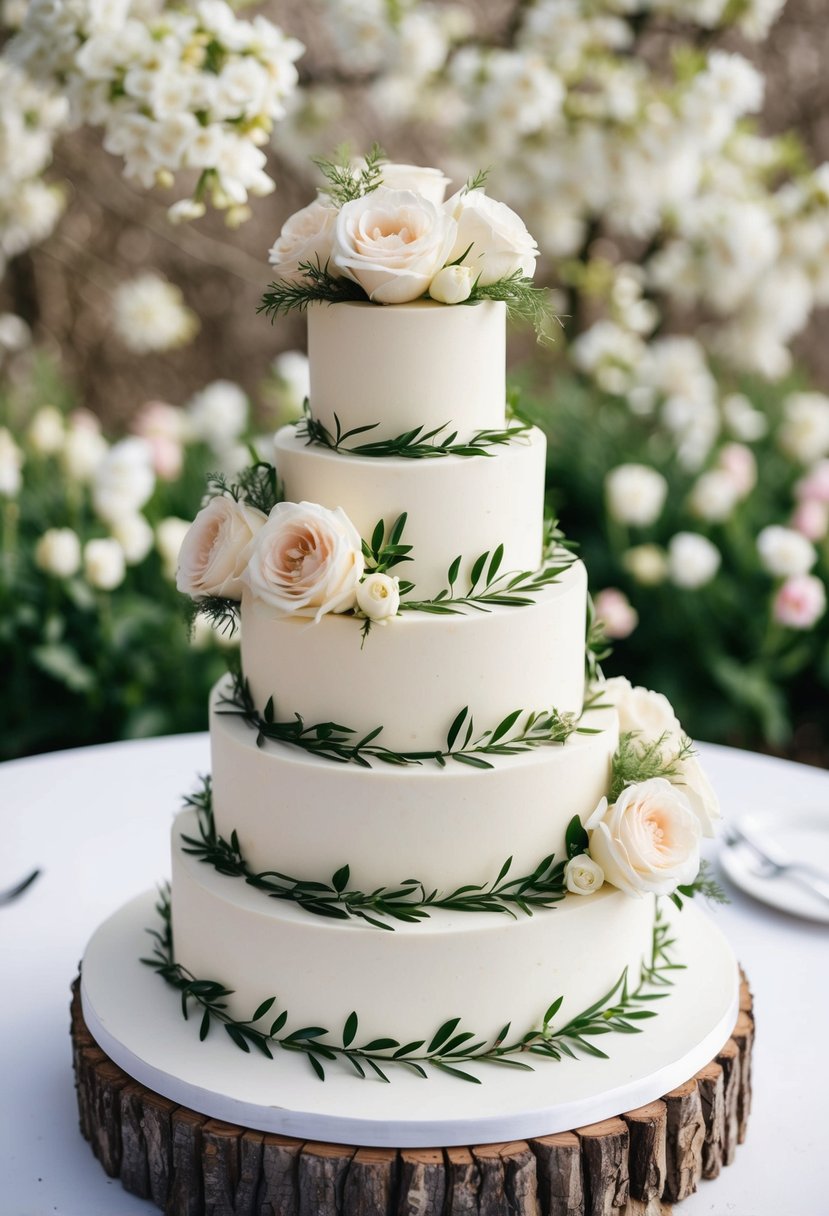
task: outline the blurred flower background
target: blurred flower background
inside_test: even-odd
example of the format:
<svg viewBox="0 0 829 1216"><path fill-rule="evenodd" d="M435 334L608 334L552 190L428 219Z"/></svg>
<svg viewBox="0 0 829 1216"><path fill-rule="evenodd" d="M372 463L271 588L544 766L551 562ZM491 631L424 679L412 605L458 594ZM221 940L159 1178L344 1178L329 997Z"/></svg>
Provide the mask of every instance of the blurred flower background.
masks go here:
<svg viewBox="0 0 829 1216"><path fill-rule="evenodd" d="M268 279L267 252L283 223L320 185L308 157L380 142L393 160L442 167L457 184L490 165L489 189L521 214L542 247L541 277L551 287L562 327L549 348L514 333L511 360L527 414L549 432L549 499L588 563L597 612L615 649L604 667L667 692L693 735L826 761L829 756L829 614L829 345L821 339L829 298L829 32L821 0L565 0L429 3L425 0L329 0L230 6L222 0L4 0L0 5L0 661L4 675L0 755L204 726L207 689L226 661L227 639L199 627L190 640L172 578L183 530L198 509L207 470L231 472L268 447L273 428L299 412L308 385L301 322L283 320L273 329L254 311Z"/></svg>

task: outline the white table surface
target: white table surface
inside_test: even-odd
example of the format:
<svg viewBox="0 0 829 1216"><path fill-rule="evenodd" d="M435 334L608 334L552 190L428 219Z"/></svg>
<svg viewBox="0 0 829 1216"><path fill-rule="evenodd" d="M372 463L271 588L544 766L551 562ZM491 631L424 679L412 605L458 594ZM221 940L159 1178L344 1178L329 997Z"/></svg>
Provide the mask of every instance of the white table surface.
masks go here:
<svg viewBox="0 0 829 1216"><path fill-rule="evenodd" d="M0 909L3 990L0 1005L0 1216L149 1216L156 1208L123 1192L119 1182L108 1179L79 1134L68 1037L69 988L87 939L98 923L123 902L168 874L168 827L183 795L209 767L207 735L191 735L81 749L0 765L0 891L38 865L44 873L21 899ZM829 927L798 920L759 904L730 887L731 904L714 912L747 971L754 991L758 1033L755 1051L754 1102L747 1143L739 1148L735 1163L678 1208L686 1216L827 1216L825 1110L829 1065L825 1044L829 993ZM829 772L706 744L700 749L728 818L749 809L817 807L829 816Z"/></svg>

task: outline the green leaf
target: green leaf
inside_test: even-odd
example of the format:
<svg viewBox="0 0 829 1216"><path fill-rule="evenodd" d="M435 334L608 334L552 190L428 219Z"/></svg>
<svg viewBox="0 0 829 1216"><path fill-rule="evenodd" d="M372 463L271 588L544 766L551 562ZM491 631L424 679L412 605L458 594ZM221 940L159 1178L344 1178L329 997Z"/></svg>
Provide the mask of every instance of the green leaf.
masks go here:
<svg viewBox="0 0 829 1216"><path fill-rule="evenodd" d="M324 1028L311 1026L299 1029L287 1036L284 1042L289 1043L296 1043L306 1041L326 1035L329 1032Z"/></svg>
<svg viewBox="0 0 829 1216"><path fill-rule="evenodd" d="M579 816L575 814L568 824L565 837L565 845L568 858L572 859L588 851L589 844L588 834L583 827Z"/></svg>
<svg viewBox="0 0 829 1216"><path fill-rule="evenodd" d="M502 720L493 732L489 743L495 743L510 731L521 715L522 711L520 709L514 711Z"/></svg>
<svg viewBox="0 0 829 1216"><path fill-rule="evenodd" d="M362 1046L360 1050L364 1052L374 1052L388 1050L400 1047L399 1041L391 1038L377 1038Z"/></svg>
<svg viewBox="0 0 829 1216"><path fill-rule="evenodd" d="M480 578L489 555L488 551L481 554L474 562L470 575L470 590L474 590Z"/></svg>
<svg viewBox="0 0 829 1216"><path fill-rule="evenodd" d="M200 1028L199 1037L200 1041L204 1041L207 1037L209 1032L211 1021L210 1010L205 1009Z"/></svg>
<svg viewBox="0 0 829 1216"><path fill-rule="evenodd" d="M383 519L380 519L375 526L372 535L370 545L372 551L375 555L379 554L380 550L382 546L385 533L385 524Z"/></svg>
<svg viewBox="0 0 829 1216"><path fill-rule="evenodd" d="M350 867L346 864L336 871L332 878L332 885L337 893L341 894L347 887L350 875Z"/></svg>
<svg viewBox="0 0 829 1216"><path fill-rule="evenodd" d="M274 997L270 997L259 1005L251 1019L252 1022L256 1022L268 1012L269 1012L275 1002L276 998Z"/></svg>
<svg viewBox="0 0 829 1216"><path fill-rule="evenodd" d="M427 1049L427 1054L430 1055L435 1052L446 1042L456 1029L460 1022L460 1018L457 1017L444 1023L437 1031L433 1037Z"/></svg>
<svg viewBox="0 0 829 1216"><path fill-rule="evenodd" d="M503 544L499 544L495 550L491 559L487 573L487 585L491 584L501 565L504 553L504 548Z"/></svg>
<svg viewBox="0 0 829 1216"><path fill-rule="evenodd" d="M283 1028L287 1020L287 1010L283 1010L278 1016L273 1023L270 1030L270 1036L275 1037Z"/></svg>
<svg viewBox="0 0 829 1216"><path fill-rule="evenodd" d="M545 1027L550 1024L558 1012L563 1002L563 996L560 996L550 1005L545 1014L543 1019L543 1023Z"/></svg>
<svg viewBox="0 0 829 1216"><path fill-rule="evenodd" d="M458 556L452 563L447 574L447 579L449 587L452 588L457 580L459 573L462 560L462 556Z"/></svg>
<svg viewBox="0 0 829 1216"><path fill-rule="evenodd" d="M233 1042L242 1050L248 1054L250 1051L250 1046L245 1036L237 1025L233 1023L225 1023L225 1030Z"/></svg>
<svg viewBox="0 0 829 1216"><path fill-rule="evenodd" d="M310 1052L307 1053L307 1058L317 1076L321 1081L325 1081L325 1072L322 1064L318 1057Z"/></svg>
<svg viewBox="0 0 829 1216"><path fill-rule="evenodd" d="M468 707L464 707L457 715L452 724L447 735L447 751L451 751L468 712Z"/></svg>
<svg viewBox="0 0 829 1216"><path fill-rule="evenodd" d="M356 1012L352 1011L346 1020L343 1032L343 1046L348 1047L354 1041L358 1026L358 1018Z"/></svg>

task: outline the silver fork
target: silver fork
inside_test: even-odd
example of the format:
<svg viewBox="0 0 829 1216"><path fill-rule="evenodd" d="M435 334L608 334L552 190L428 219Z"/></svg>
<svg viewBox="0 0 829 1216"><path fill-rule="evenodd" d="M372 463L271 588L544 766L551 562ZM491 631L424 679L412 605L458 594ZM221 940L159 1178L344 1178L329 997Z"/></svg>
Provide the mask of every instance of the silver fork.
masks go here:
<svg viewBox="0 0 829 1216"><path fill-rule="evenodd" d="M729 847L744 846L750 850L756 860L760 876L772 879L785 876L803 887L829 903L829 874L822 870L807 863L788 859L765 844L762 845L743 829L730 825L725 838L725 844Z"/></svg>

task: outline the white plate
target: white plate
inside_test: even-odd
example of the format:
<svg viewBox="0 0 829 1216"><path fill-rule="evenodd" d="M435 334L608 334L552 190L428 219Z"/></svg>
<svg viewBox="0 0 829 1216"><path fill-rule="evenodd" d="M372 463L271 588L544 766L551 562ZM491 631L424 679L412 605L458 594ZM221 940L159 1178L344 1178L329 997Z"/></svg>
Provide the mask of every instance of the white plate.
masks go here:
<svg viewBox="0 0 829 1216"><path fill-rule="evenodd" d="M737 822L738 831L741 827L762 847L767 845L773 856L792 861L806 862L825 871L829 876L829 808L822 810L816 808L782 809L752 812L741 817ZM737 886L756 899L792 915L829 924L829 900L824 899L790 876L770 877L764 875L750 847L737 843L732 846L724 846L719 853L719 861L728 878Z"/></svg>

